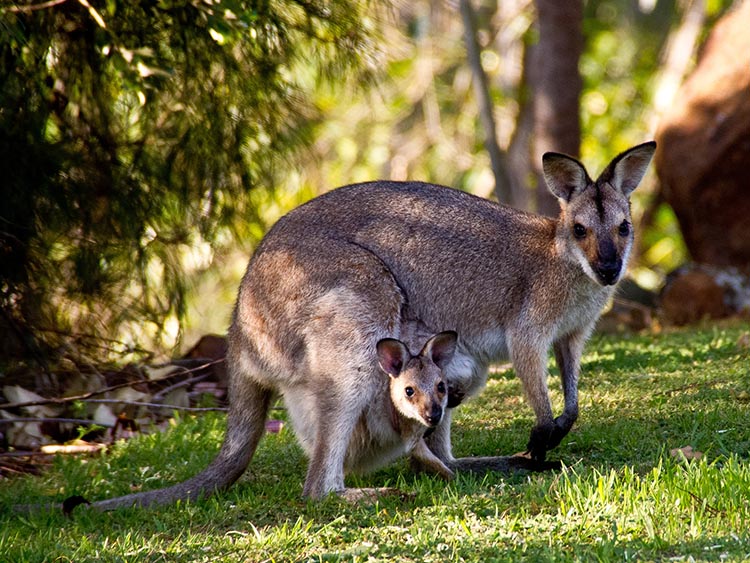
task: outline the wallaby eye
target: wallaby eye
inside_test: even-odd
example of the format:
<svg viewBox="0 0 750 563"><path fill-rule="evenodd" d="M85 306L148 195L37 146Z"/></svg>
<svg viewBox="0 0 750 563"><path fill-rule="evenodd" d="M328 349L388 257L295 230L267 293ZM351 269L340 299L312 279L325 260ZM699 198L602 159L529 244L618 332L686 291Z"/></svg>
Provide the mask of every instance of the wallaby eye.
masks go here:
<svg viewBox="0 0 750 563"><path fill-rule="evenodd" d="M625 237L629 235L630 233L630 224L625 220L620 224L619 229L618 231L620 236Z"/></svg>
<svg viewBox="0 0 750 563"><path fill-rule="evenodd" d="M441 394L446 392L446 388L444 382L443 383L442 381L438 383L437 388L438 393L442 393Z"/></svg>
<svg viewBox="0 0 750 563"><path fill-rule="evenodd" d="M581 239L585 238L587 233L587 229L582 225L580 223L576 223L573 227L573 233L576 239Z"/></svg>
<svg viewBox="0 0 750 563"><path fill-rule="evenodd" d="M415 391L413 387L406 387L405 389L405 393L407 397L411 398L414 395Z"/></svg>

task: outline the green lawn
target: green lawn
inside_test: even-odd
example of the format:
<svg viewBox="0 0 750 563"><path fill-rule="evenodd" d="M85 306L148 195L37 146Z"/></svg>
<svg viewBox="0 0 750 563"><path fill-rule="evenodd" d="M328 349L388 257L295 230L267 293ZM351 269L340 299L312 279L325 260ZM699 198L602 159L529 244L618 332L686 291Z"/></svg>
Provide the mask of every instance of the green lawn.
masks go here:
<svg viewBox="0 0 750 563"><path fill-rule="evenodd" d="M317 504L300 500L306 462L289 431L265 437L245 477L227 493L193 504L148 510L132 509L103 514L80 511L70 518L48 513L19 516L10 512L10 504L60 500L74 493L95 499L131 492L133 487L155 488L199 472L216 452L224 430L222 416L183 417L169 433L148 435L116 446L98 458L60 458L44 476L0 481L0 561L18 563L30 561L197 561L352 561L729 561L750 561L750 353L746 341L750 323L643 336L593 337L584 356L581 384L581 417L571 433L549 457L563 460L563 471L538 475L461 475L450 485L430 476L413 476L404 462L348 483L361 486L396 486L410 495L386 498L372 505L352 506L333 498ZM458 409L454 426L455 455L510 454L524 449L533 418L511 369L494 372L483 395ZM704 453L700 461L671 456L670 450L685 446ZM558 378L552 375L556 410L561 408Z"/></svg>

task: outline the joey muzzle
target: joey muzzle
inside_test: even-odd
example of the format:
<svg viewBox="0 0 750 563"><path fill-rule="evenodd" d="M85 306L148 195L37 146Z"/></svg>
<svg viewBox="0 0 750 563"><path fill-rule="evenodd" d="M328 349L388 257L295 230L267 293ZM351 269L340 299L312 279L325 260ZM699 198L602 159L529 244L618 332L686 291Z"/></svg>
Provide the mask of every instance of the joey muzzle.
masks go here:
<svg viewBox="0 0 750 563"><path fill-rule="evenodd" d="M422 416L423 419L428 426L433 427L437 426L442 418L443 410L440 405L432 405L432 408L427 408L423 411Z"/></svg>

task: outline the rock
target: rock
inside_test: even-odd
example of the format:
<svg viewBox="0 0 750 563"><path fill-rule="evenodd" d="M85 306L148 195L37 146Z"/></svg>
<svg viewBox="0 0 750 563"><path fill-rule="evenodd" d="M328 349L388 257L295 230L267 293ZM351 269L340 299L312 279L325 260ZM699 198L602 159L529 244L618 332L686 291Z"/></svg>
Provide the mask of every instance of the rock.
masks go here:
<svg viewBox="0 0 750 563"><path fill-rule="evenodd" d="M207 364L206 369L212 373L212 379L219 383L220 387L226 389L228 385L228 380L225 359L227 351L227 342L226 337L213 334L208 334L201 337L192 348L190 348L180 360L173 360L171 364L194 368L202 364Z"/></svg>
<svg viewBox="0 0 750 563"><path fill-rule="evenodd" d="M750 276L734 268L720 268L706 265L694 264L679 269L670 275L660 295L660 316L665 323L675 325L684 325L707 319L718 319L750 312Z"/></svg>
<svg viewBox="0 0 750 563"><path fill-rule="evenodd" d="M611 307L598 319L596 326L596 331L603 333L615 333L627 331L639 332L653 327L653 319L652 308L635 301L619 297L615 297Z"/></svg>
<svg viewBox="0 0 750 563"><path fill-rule="evenodd" d="M697 66L681 88L670 110L664 115L656 135L659 148L655 157L655 165L665 199L673 208L680 225L690 256L698 263L720 266L750 267L750 237L748 233L748 218L750 214L750 191L748 187L748 163L750 159L750 35L750 2L743 2L721 18L712 31L703 47ZM718 302L711 304L706 301L700 305L709 308L705 312L718 314L721 308ZM701 285L708 291L707 280L698 276L689 283ZM705 299L718 299L707 295Z"/></svg>

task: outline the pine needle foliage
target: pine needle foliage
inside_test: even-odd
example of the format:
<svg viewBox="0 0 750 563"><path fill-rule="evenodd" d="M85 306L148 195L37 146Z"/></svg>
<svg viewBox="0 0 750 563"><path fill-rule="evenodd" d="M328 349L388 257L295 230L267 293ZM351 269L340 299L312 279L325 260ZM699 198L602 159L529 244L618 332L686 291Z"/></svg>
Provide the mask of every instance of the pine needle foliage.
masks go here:
<svg viewBox="0 0 750 563"><path fill-rule="evenodd" d="M166 318L180 318L185 312L185 273L187 259L195 245L217 243L245 233L257 217L246 194L252 189L272 187L274 175L295 147L303 146L318 115L307 91L320 79L372 78L377 58L377 9L359 0L302 1L298 0L121 0L30 2L25 0L0 6L0 311L0 330L11 336L0 348L0 361L31 352L46 358L54 344L52 334L80 331L112 335L124 322L136 323L158 333Z"/></svg>

